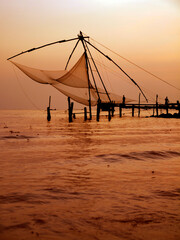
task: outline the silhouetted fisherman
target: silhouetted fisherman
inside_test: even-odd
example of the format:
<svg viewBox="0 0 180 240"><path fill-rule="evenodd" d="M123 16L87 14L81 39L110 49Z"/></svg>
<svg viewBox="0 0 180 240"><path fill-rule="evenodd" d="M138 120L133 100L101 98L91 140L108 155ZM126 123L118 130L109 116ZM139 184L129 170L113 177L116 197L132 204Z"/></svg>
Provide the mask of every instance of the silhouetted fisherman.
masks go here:
<svg viewBox="0 0 180 240"><path fill-rule="evenodd" d="M125 105L125 96L123 94L122 104Z"/></svg>
<svg viewBox="0 0 180 240"><path fill-rule="evenodd" d="M50 107L47 107L47 120L50 121L51 120Z"/></svg>
<svg viewBox="0 0 180 240"><path fill-rule="evenodd" d="M168 105L169 101L168 97L166 97L165 100L165 105Z"/></svg>

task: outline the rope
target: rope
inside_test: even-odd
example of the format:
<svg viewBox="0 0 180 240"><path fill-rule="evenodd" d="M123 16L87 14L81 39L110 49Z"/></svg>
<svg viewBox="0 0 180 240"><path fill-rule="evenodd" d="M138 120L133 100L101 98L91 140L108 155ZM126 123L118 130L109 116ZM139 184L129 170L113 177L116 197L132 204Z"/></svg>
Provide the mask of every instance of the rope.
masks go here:
<svg viewBox="0 0 180 240"><path fill-rule="evenodd" d="M104 45L100 43L92 38L91 38L92 40L100 45L113 53L126 61L140 69L152 76L163 82L172 87L180 91L180 89L173 85L169 83L163 79L150 72L142 67L138 65L126 58L113 51Z"/></svg>
<svg viewBox="0 0 180 240"><path fill-rule="evenodd" d="M15 67L12 65L16 78L17 81L24 95L28 100L37 110L42 110L34 103L33 102L27 94L24 89L21 83L15 70Z"/></svg>
<svg viewBox="0 0 180 240"><path fill-rule="evenodd" d="M98 62L95 58L95 63L96 61L98 65L99 64L101 67L104 66L104 71L101 71L101 72L103 79L105 79L104 74L106 75L106 78L108 82L112 92L112 86L110 81L109 78L107 71L107 68L103 61L101 54L99 54L96 50L95 52L98 59Z"/></svg>

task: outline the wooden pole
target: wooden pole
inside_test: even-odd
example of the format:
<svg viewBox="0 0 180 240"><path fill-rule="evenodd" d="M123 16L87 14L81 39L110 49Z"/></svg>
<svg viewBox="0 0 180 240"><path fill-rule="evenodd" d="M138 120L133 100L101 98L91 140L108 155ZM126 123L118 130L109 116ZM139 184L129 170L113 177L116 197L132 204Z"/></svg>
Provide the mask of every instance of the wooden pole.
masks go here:
<svg viewBox="0 0 180 240"><path fill-rule="evenodd" d="M76 119L75 118L74 115L76 114L73 114L73 112L74 102L71 102L71 112L72 118Z"/></svg>
<svg viewBox="0 0 180 240"><path fill-rule="evenodd" d="M99 123L100 113L100 104L98 102L97 107L97 112L96 119Z"/></svg>
<svg viewBox="0 0 180 240"><path fill-rule="evenodd" d="M87 109L88 108L84 107L84 121L88 120L87 119Z"/></svg>
<svg viewBox="0 0 180 240"><path fill-rule="evenodd" d="M72 122L72 106L70 101L70 97L68 97L68 112L69 118L69 122Z"/></svg>
<svg viewBox="0 0 180 240"><path fill-rule="evenodd" d="M134 103L132 106L132 117L134 117Z"/></svg>
<svg viewBox="0 0 180 240"><path fill-rule="evenodd" d="M166 110L166 114L168 114L168 106L167 104Z"/></svg>
<svg viewBox="0 0 180 240"><path fill-rule="evenodd" d="M108 121L112 120L111 119L111 109L109 105L108 112Z"/></svg>
<svg viewBox="0 0 180 240"><path fill-rule="evenodd" d="M91 121L92 117L91 104L91 93L90 88L91 90L91 85L89 75L88 62L88 58L86 48L84 41L85 41L84 38L84 37L81 31L80 30L79 40L81 40L84 50L85 57L86 63L86 68L88 80L88 84L89 96L89 101L88 99L89 105L89 118Z"/></svg>
<svg viewBox="0 0 180 240"><path fill-rule="evenodd" d="M50 110L51 98L51 96L49 96L49 106L47 108L47 120L50 121L51 120L51 116L50 112L51 108Z"/></svg>
<svg viewBox="0 0 180 240"><path fill-rule="evenodd" d="M140 117L140 99L141 93L139 93L139 100L138 113L138 117Z"/></svg>
<svg viewBox="0 0 180 240"><path fill-rule="evenodd" d="M167 96L165 99L166 112L167 115L168 113L169 101Z"/></svg>
<svg viewBox="0 0 180 240"><path fill-rule="evenodd" d="M123 94L122 103L124 107L125 105L125 99L126 99L124 95Z"/></svg>
<svg viewBox="0 0 180 240"><path fill-rule="evenodd" d="M180 116L180 105L179 101L177 101L177 105L179 113Z"/></svg>
<svg viewBox="0 0 180 240"><path fill-rule="evenodd" d="M120 103L119 108L119 117L122 117L122 107Z"/></svg>
<svg viewBox="0 0 180 240"><path fill-rule="evenodd" d="M115 110L114 105L112 105L112 117L114 117L114 114Z"/></svg>
<svg viewBox="0 0 180 240"><path fill-rule="evenodd" d="M158 113L158 95L156 95L156 116L160 115Z"/></svg>
<svg viewBox="0 0 180 240"><path fill-rule="evenodd" d="M50 109L51 108L47 107L47 120L50 121L51 119Z"/></svg>

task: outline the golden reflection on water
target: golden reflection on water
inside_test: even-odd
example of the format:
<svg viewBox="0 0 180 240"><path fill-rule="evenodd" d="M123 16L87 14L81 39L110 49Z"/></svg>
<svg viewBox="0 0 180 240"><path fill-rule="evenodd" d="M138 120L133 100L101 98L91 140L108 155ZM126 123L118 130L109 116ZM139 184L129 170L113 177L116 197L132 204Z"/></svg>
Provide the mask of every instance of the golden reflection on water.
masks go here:
<svg viewBox="0 0 180 240"><path fill-rule="evenodd" d="M0 136L1 158L0 178L1 182L0 203L1 218L0 223L0 239L64 239L104 239L131 239L136 240L143 239L179 239L180 235L179 209L180 185L180 178L179 174L180 168L180 124L178 119L122 118L116 117L109 123L105 117L98 123L94 121L85 123L80 116L73 124L67 123L66 115L58 111L53 115L50 123L46 123L46 112L40 111L1 111Z"/></svg>

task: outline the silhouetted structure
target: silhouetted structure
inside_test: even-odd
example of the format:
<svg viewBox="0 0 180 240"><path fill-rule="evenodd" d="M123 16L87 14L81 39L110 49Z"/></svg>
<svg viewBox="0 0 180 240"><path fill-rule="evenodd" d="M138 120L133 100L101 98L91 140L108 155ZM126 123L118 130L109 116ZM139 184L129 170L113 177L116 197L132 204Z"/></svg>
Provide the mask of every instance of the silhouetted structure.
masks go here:
<svg viewBox="0 0 180 240"><path fill-rule="evenodd" d="M179 105L169 102L168 98L165 99L165 104L159 104L157 95L155 104L141 104L139 94L139 102L136 104L129 104L131 100L113 93L109 92L106 87L99 70L90 50L94 50L102 55L120 70L127 78L130 81L136 86L146 101L148 103L148 101L143 91L136 81L126 72L111 58L95 46L93 45L88 36L84 36L81 30L77 37L65 40L62 40L50 43L24 51L9 58L6 60L9 60L25 53L27 53L52 45L66 42L77 41L70 55L66 64L65 69L56 71L36 69L14 62L11 62L33 80L42 84L49 84L68 97L68 110L69 122L72 122L75 115L73 112L73 103L70 102L70 98L77 102L89 107L88 113L86 108L84 111L84 120L87 121L87 113L89 114L88 120L92 120L92 106L97 106L97 121L99 121L101 111L107 111L109 122L114 115L115 107L119 107L119 114L122 118L122 110L129 108L132 110L132 117L134 117L136 108L138 108L138 115L140 118L140 109L156 109L156 116L159 117L159 110L166 109L166 113L168 116L168 109L179 109ZM83 53L74 66L69 71L67 68L71 58L79 43L82 43L83 49ZM49 100L49 105L47 108L47 120L51 121L50 106L51 97ZM168 83L142 68L134 64L135 65L143 70L171 86L174 86ZM96 74L93 74L95 70Z"/></svg>

